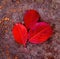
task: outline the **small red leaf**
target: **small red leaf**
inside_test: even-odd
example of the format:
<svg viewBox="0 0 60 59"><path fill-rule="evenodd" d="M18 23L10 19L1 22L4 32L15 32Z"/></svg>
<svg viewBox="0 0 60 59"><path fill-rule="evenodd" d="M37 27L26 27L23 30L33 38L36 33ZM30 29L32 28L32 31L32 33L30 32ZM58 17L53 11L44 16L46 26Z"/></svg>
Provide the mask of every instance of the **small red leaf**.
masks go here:
<svg viewBox="0 0 60 59"><path fill-rule="evenodd" d="M29 34L30 39L28 40L32 43L33 43L37 44L42 43L48 39L49 37L50 39L50 35L51 36L53 32L51 26L45 22L39 22L41 23L37 23L30 29Z"/></svg>
<svg viewBox="0 0 60 59"><path fill-rule="evenodd" d="M39 20L40 16L38 12L34 10L29 10L25 13L24 18L24 20L25 24L28 29L32 27L32 25L33 25Z"/></svg>
<svg viewBox="0 0 60 59"><path fill-rule="evenodd" d="M19 43L20 44L21 44L25 45L27 40L27 28L26 30L25 26L21 25L23 24L18 23L16 24L15 24L12 31L13 33L13 35L15 39L15 41Z"/></svg>

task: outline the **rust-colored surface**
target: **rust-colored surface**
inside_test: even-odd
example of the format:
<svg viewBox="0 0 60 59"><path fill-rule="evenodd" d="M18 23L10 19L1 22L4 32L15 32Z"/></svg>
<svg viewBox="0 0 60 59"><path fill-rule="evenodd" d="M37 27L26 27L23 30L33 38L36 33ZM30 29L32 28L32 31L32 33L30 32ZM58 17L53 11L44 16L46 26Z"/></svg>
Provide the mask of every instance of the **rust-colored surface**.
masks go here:
<svg viewBox="0 0 60 59"><path fill-rule="evenodd" d="M0 0L0 59L60 59L60 0ZM50 24L52 27L54 31L54 33L52 37L47 41L42 44L37 44L39 45L29 43L28 42L26 47L24 47L21 45L15 42L15 41L12 34L12 28L15 23L19 22L24 23L23 19L24 13L27 12L25 11L30 9L34 9L38 11L41 16L41 20L45 21L46 22L50 23Z"/></svg>

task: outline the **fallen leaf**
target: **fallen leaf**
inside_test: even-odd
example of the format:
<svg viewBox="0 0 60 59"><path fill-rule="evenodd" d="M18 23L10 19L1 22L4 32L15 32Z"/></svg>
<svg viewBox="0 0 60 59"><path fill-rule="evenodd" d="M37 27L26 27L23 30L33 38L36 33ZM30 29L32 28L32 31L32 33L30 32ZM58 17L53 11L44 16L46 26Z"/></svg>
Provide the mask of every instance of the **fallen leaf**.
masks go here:
<svg viewBox="0 0 60 59"><path fill-rule="evenodd" d="M44 22L38 22L40 23L36 23L31 29L30 27L29 36L29 41L32 43L38 44L41 43L45 42L45 41L49 39L47 38L50 38L53 32L51 27L48 23Z"/></svg>
<svg viewBox="0 0 60 59"><path fill-rule="evenodd" d="M27 30L25 26L19 23L16 23L13 28L12 33L13 31L13 35L15 39L15 41L19 43L20 44L25 45L27 40Z"/></svg>
<svg viewBox="0 0 60 59"><path fill-rule="evenodd" d="M32 27L32 25L33 25L38 21L40 17L39 13L35 10L28 10L25 14L24 16L24 20L25 24L28 29Z"/></svg>

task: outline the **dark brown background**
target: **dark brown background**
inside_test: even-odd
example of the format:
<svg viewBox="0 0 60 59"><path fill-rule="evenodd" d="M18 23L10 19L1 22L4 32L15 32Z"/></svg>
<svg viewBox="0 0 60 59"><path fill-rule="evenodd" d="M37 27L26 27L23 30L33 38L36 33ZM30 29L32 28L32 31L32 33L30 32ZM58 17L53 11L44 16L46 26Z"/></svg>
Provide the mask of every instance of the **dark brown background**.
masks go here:
<svg viewBox="0 0 60 59"><path fill-rule="evenodd" d="M60 0L0 0L0 59L60 59ZM38 11L41 16L41 19L46 22L50 23L50 24L53 28L53 30L54 32L52 37L47 41L41 44L35 45L37 44L32 44L28 42L26 47L24 47L21 45L15 42L12 34L12 30L13 24L19 22L24 23L23 19L24 13L27 12L25 11L30 9L34 9Z"/></svg>

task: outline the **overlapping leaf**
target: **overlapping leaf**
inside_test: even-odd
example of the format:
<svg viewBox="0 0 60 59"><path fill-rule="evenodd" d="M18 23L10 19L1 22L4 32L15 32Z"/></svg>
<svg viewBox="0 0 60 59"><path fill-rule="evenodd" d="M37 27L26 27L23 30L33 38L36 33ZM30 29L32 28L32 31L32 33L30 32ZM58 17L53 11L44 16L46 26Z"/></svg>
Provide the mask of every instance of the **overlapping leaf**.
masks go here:
<svg viewBox="0 0 60 59"><path fill-rule="evenodd" d="M25 13L24 17L24 21L27 28L28 29L29 29L39 20L40 16L38 12L34 10L29 10Z"/></svg>

